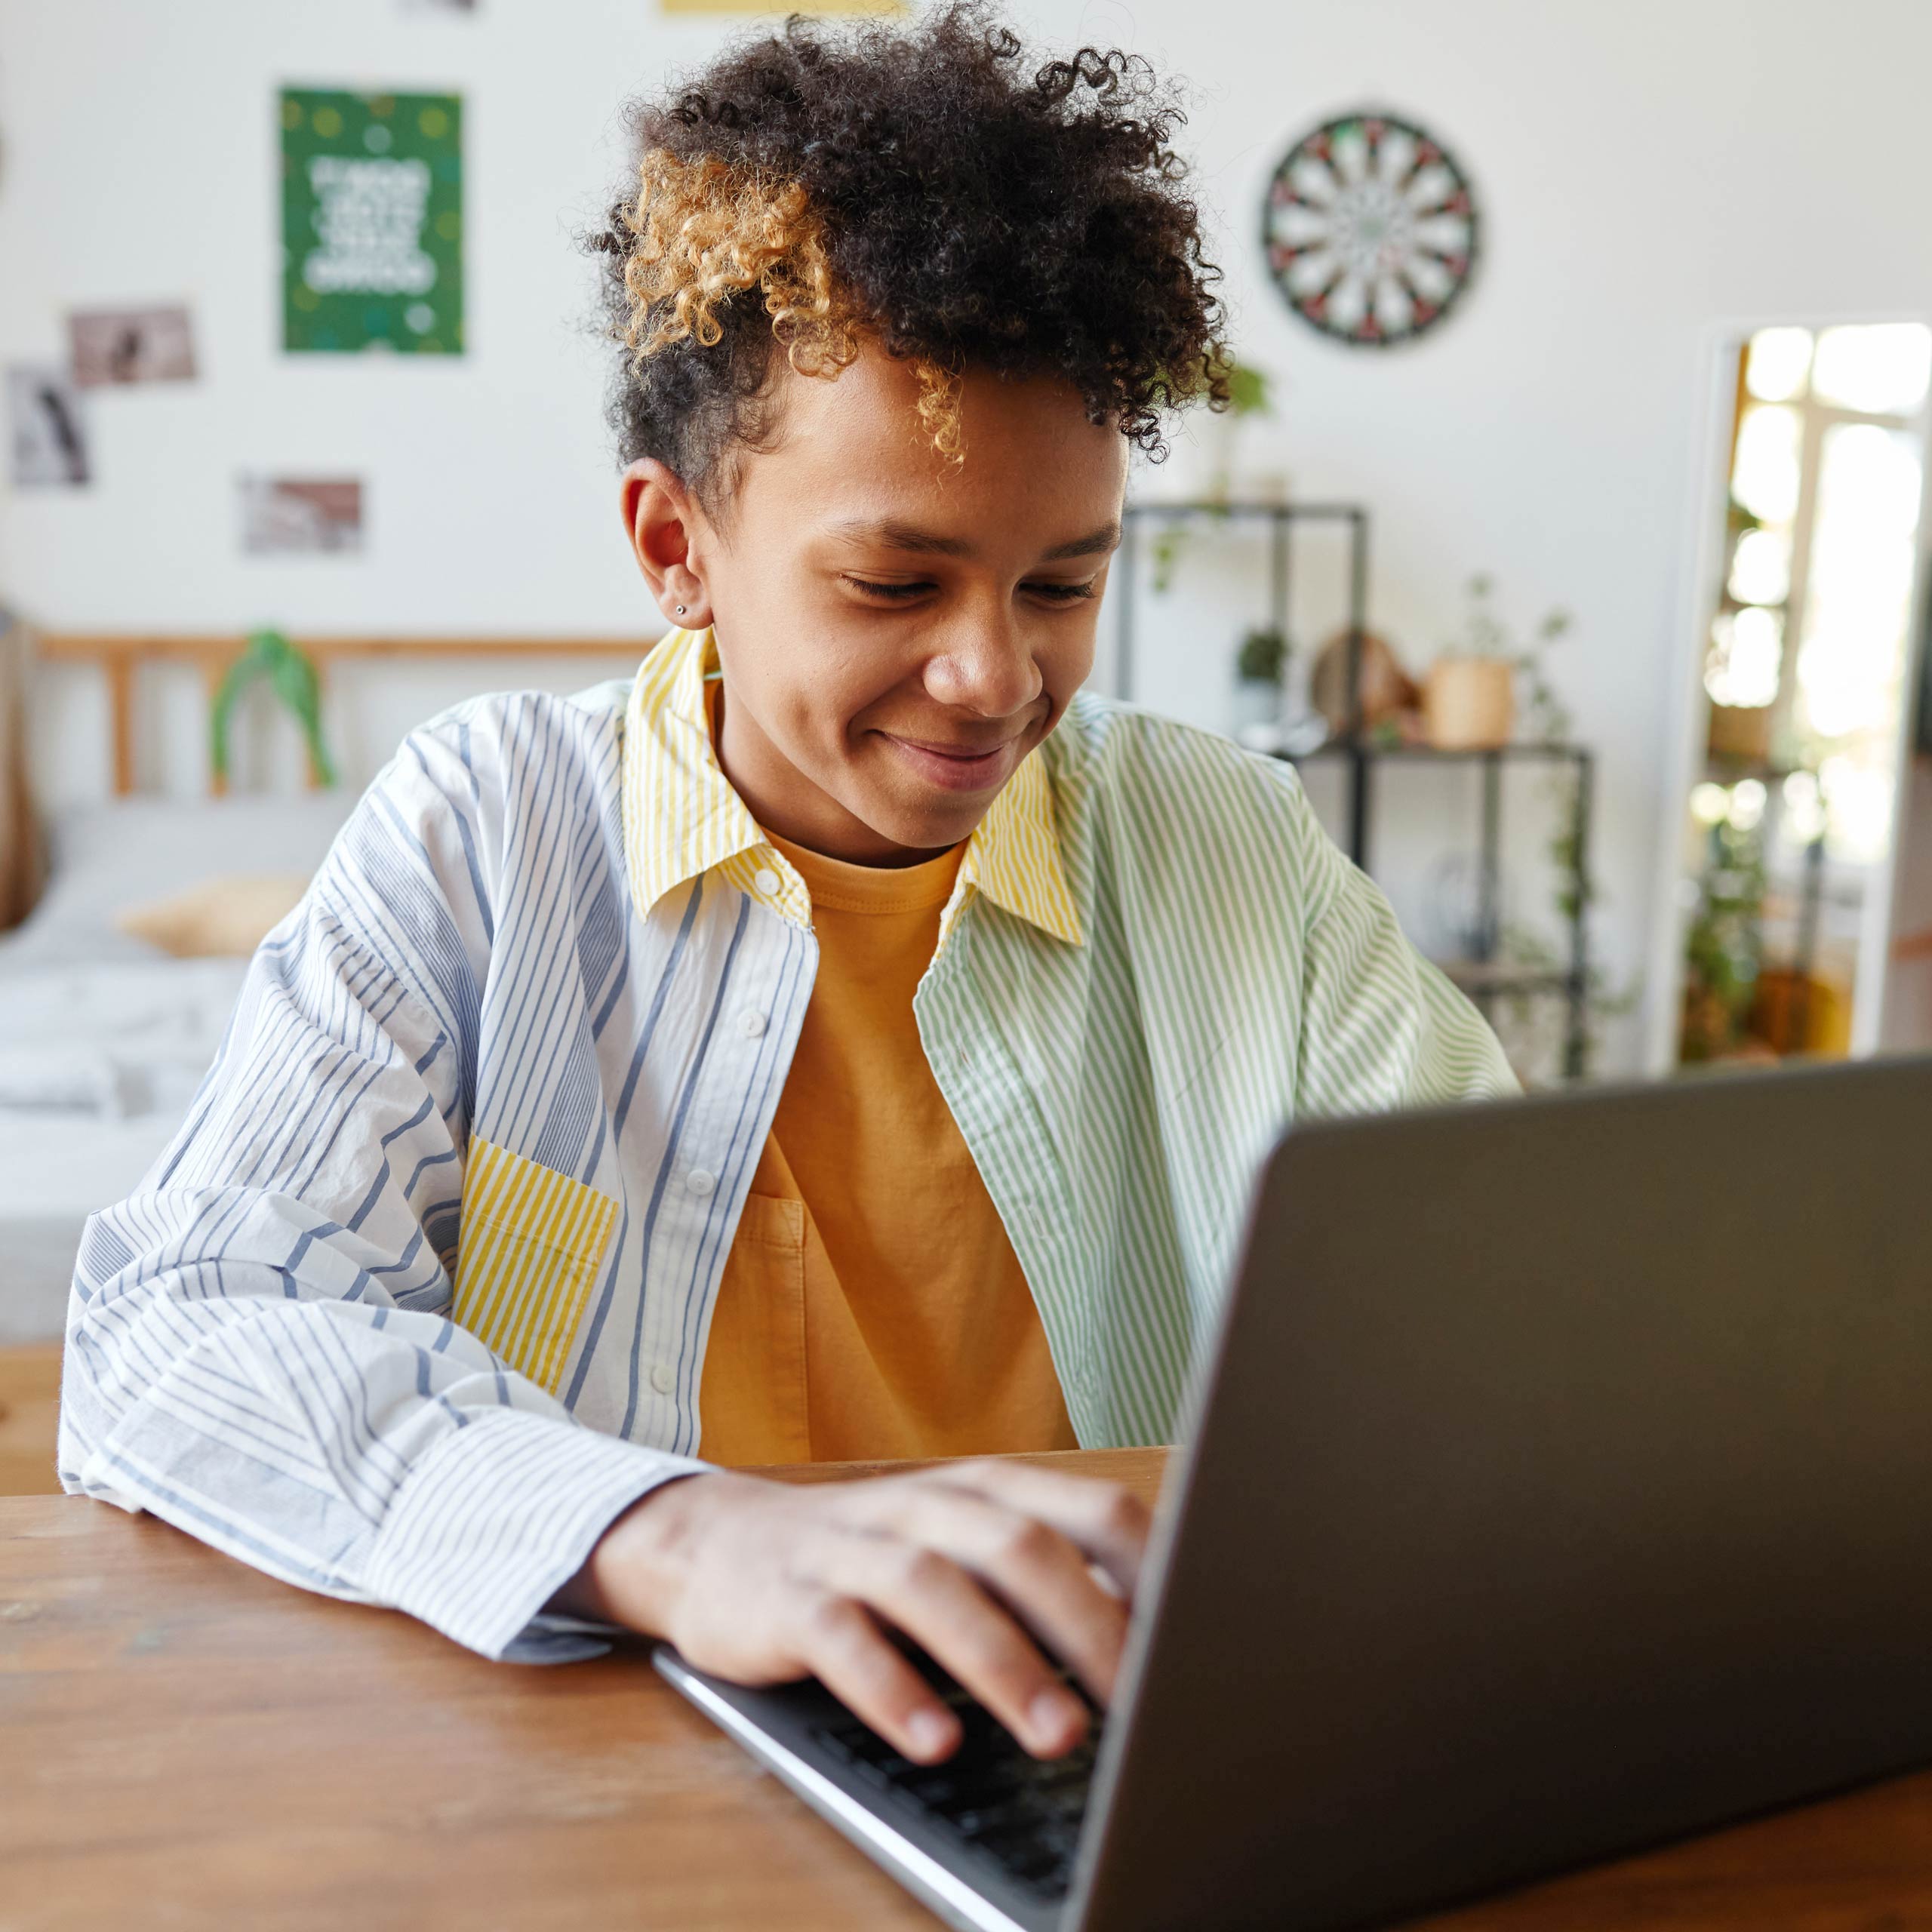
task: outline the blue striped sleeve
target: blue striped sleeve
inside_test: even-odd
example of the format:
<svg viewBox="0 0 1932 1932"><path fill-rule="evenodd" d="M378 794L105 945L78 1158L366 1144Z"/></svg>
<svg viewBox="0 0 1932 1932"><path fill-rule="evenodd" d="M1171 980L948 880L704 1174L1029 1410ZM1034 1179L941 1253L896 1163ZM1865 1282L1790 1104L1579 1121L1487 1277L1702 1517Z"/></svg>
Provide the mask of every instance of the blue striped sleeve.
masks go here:
<svg viewBox="0 0 1932 1932"><path fill-rule="evenodd" d="M401 1607L489 1657L558 1660L603 1647L582 1626L542 1614L610 1521L636 1497L697 1464L591 1429L449 1318L460 1203L475 1080L476 988L490 966L489 909L472 858L472 802L433 783L406 751L361 803L306 900L259 951L223 1050L179 1136L136 1194L88 1224L69 1306L59 1464L69 1490L154 1514L268 1573L327 1595Z"/></svg>

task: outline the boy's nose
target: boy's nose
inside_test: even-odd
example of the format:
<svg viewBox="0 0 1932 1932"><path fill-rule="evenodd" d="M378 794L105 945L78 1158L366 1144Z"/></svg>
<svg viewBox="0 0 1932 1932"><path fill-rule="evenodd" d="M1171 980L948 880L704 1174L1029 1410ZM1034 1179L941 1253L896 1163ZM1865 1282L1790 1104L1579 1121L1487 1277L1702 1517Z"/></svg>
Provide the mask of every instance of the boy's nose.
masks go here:
<svg viewBox="0 0 1932 1932"><path fill-rule="evenodd" d="M941 703L987 717L1010 717L1031 704L1043 689L1043 677L1020 627L1011 621L978 617L956 626L927 664L924 681L929 694Z"/></svg>

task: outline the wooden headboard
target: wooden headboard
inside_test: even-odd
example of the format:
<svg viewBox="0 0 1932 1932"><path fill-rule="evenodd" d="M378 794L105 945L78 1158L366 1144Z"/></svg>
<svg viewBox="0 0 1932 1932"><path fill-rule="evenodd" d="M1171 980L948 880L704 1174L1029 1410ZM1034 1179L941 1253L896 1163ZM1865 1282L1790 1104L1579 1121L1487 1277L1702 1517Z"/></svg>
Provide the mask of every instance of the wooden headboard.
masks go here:
<svg viewBox="0 0 1932 1932"><path fill-rule="evenodd" d="M113 791L119 796L134 791L134 706L137 674L149 663L185 664L199 668L211 703L227 671L247 648L246 635L136 635L38 632L33 641L37 655L45 661L91 665L103 672L109 697ZM303 635L292 639L312 661L325 687L331 666L345 660L611 655L637 664L648 654L657 639L561 637L320 637ZM211 789L223 788L211 773Z"/></svg>

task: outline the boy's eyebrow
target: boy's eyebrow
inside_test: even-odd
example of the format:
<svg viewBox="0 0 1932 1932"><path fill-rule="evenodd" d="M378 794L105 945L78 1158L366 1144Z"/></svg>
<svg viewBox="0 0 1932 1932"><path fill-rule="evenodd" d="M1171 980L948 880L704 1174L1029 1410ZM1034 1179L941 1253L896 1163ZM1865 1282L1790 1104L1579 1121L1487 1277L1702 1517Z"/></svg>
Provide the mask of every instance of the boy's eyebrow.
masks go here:
<svg viewBox="0 0 1932 1932"><path fill-rule="evenodd" d="M849 519L832 526L830 534L849 543L873 545L918 554L963 557L972 555L974 546L968 540L947 537L894 518L858 518Z"/></svg>
<svg viewBox="0 0 1932 1932"><path fill-rule="evenodd" d="M968 557L975 548L967 539L949 537L892 518L874 519L854 518L833 525L830 534L846 542L870 543L916 554ZM1109 554L1118 546L1122 534L1119 522L1112 520L1084 536L1056 546L1041 554L1042 562Z"/></svg>
<svg viewBox="0 0 1932 1932"><path fill-rule="evenodd" d="M1041 561L1047 561L1110 554L1120 543L1122 533L1119 522L1111 520L1083 537L1056 546L1044 553Z"/></svg>

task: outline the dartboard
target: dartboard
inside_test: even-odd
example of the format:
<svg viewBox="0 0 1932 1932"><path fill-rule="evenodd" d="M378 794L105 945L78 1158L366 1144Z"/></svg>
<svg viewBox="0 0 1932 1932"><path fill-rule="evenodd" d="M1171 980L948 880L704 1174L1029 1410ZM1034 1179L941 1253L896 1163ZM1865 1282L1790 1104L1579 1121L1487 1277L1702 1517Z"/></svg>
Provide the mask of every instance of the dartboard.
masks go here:
<svg viewBox="0 0 1932 1932"><path fill-rule="evenodd" d="M1351 344L1382 346L1414 337L1441 321L1467 285L1477 257L1479 223L1466 177L1441 143L1419 128L1389 115L1360 112L1328 122L1306 136L1283 159L1270 184L1263 219L1263 242L1271 271L1291 307L1314 328Z"/></svg>

